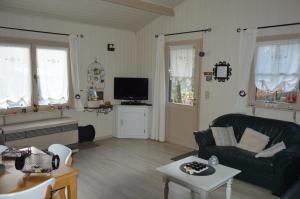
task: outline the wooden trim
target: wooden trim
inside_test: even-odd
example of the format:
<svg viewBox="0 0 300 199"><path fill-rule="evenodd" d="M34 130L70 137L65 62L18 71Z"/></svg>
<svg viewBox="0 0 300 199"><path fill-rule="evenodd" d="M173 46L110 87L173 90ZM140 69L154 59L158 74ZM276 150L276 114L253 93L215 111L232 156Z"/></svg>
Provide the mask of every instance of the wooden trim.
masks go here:
<svg viewBox="0 0 300 199"><path fill-rule="evenodd" d="M174 16L175 14L173 8L168 7L152 3L143 1L141 0L103 0L105 1L116 4L133 8L157 14L169 16Z"/></svg>
<svg viewBox="0 0 300 199"><path fill-rule="evenodd" d="M102 141L105 140L113 138L113 136L111 135L107 135L103 136L95 137L94 142Z"/></svg>
<svg viewBox="0 0 300 199"><path fill-rule="evenodd" d="M173 108L185 110L195 110L196 112L196 123L197 121L196 128L200 127L199 126L200 114L201 84L200 86L201 80L201 56L200 58L199 53L203 48L203 39L194 39L190 40L186 40L167 42L165 45L165 68L166 74L165 72L166 86L166 94L167 92L166 99L166 140L171 140L170 136L170 132L168 132L168 124L167 120L168 114L168 108ZM195 74L194 81L195 88L198 90L194 90L194 99L198 99L196 105L190 106L189 105L177 104L169 102L169 75L168 73L170 65L170 47L174 46L186 46L189 45L194 46L195 50Z"/></svg>
<svg viewBox="0 0 300 199"><path fill-rule="evenodd" d="M195 46L200 44L200 47L202 47L203 39L190 39L192 40L187 40L175 41L171 41L166 43L166 46L176 46L189 45L193 45Z"/></svg>
<svg viewBox="0 0 300 199"><path fill-rule="evenodd" d="M263 36L257 37L256 41L259 43L260 42L276 41L285 40L289 40L298 39L300 38L300 34L299 33L295 33L293 34L287 34L279 35Z"/></svg>
<svg viewBox="0 0 300 199"><path fill-rule="evenodd" d="M69 48L69 43L67 42L61 42L48 40L30 39L23 38L7 37L0 37L0 43L15 44L31 45L42 46L49 46L58 47Z"/></svg>
<svg viewBox="0 0 300 199"><path fill-rule="evenodd" d="M194 39L192 40L186 40L167 42L165 45L165 67L166 91L167 95L166 96L166 102L168 106L171 104L171 106L182 106L181 104L177 104L171 103L169 101L169 92L168 94L169 83L168 79L169 77L168 72L170 64L170 47L175 46L193 45L195 48L195 54L196 52L195 59L195 65L197 66L198 63L199 67L196 67L195 70L195 74L197 74L197 68L199 68L199 73L201 73L201 69L200 71L201 65L201 61L199 56L198 55L198 54L201 50L203 47L203 39ZM200 86L199 87L199 91L195 91L195 93L199 93L198 94L197 100L199 98L200 100L200 95L201 91L200 90ZM200 80L201 81L199 78L199 83L197 82L194 83L200 85ZM184 106L189 107L191 106L185 105L182 105ZM198 107L199 105L199 99L198 101Z"/></svg>
<svg viewBox="0 0 300 199"><path fill-rule="evenodd" d="M52 186L50 185L48 185L46 192L45 199L51 199L52 197L51 192L52 194Z"/></svg>

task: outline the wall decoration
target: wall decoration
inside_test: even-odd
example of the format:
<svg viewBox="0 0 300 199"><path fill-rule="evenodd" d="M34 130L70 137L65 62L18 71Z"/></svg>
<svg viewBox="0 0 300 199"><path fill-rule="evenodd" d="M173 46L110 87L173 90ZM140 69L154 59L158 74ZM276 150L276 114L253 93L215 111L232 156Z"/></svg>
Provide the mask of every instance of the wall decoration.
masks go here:
<svg viewBox="0 0 300 199"><path fill-rule="evenodd" d="M95 61L90 64L88 68L88 80L89 88L91 87L95 89L96 91L103 90L105 85L105 81L104 76L105 78L105 73L103 65L95 59Z"/></svg>
<svg viewBox="0 0 300 199"><path fill-rule="evenodd" d="M240 92L239 90L239 96L241 97L245 97L247 95L245 90L241 90Z"/></svg>
<svg viewBox="0 0 300 199"><path fill-rule="evenodd" d="M104 104L103 97L104 95L105 79L104 80L105 75L104 68L102 64L95 59L95 61L90 64L88 68L88 83L87 98L87 102L86 107L89 108L98 108L102 105Z"/></svg>
<svg viewBox="0 0 300 199"><path fill-rule="evenodd" d="M38 112L39 110L39 105L37 104L33 104L33 112Z"/></svg>
<svg viewBox="0 0 300 199"><path fill-rule="evenodd" d="M115 51L115 47L114 44L109 43L108 45L107 43L107 50L109 51L113 51L111 52Z"/></svg>
<svg viewBox="0 0 300 199"><path fill-rule="evenodd" d="M202 57L206 56L205 55L205 53L206 52L203 51L199 52L199 56Z"/></svg>
<svg viewBox="0 0 300 199"><path fill-rule="evenodd" d="M217 82L224 82L229 79L232 74L232 69L230 68L230 64L225 61L221 62L220 62L216 64L215 65L215 66L213 70L214 79L217 80L219 81Z"/></svg>
<svg viewBox="0 0 300 199"><path fill-rule="evenodd" d="M206 79L206 81L212 81L212 78L213 72L205 72L203 73Z"/></svg>

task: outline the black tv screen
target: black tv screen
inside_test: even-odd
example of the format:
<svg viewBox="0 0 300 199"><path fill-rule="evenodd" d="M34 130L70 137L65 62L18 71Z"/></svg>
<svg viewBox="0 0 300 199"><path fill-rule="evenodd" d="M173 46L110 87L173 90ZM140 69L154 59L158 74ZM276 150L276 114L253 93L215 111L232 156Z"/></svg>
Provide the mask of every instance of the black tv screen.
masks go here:
<svg viewBox="0 0 300 199"><path fill-rule="evenodd" d="M114 99L125 100L148 100L148 78L122 78L118 77L114 79Z"/></svg>

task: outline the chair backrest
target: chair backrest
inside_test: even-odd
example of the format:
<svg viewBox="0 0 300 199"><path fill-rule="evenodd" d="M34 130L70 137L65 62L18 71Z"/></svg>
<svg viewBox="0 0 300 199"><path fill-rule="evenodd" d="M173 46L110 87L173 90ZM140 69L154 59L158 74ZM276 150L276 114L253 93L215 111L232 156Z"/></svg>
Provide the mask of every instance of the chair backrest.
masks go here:
<svg viewBox="0 0 300 199"><path fill-rule="evenodd" d="M32 188L28 189L24 191L14 193L4 194L0 194L0 199L45 199L46 194L47 192L48 186L52 186L53 187L55 183L55 178L52 178Z"/></svg>
<svg viewBox="0 0 300 199"><path fill-rule="evenodd" d="M8 147L3 145L0 145L0 156Z"/></svg>
<svg viewBox="0 0 300 199"><path fill-rule="evenodd" d="M58 155L60 159L60 163L63 164L67 165L68 162L71 157L72 154L72 150L69 148L63 145L59 144L51 144L53 145L49 146L48 151L49 151L55 154L56 155Z"/></svg>

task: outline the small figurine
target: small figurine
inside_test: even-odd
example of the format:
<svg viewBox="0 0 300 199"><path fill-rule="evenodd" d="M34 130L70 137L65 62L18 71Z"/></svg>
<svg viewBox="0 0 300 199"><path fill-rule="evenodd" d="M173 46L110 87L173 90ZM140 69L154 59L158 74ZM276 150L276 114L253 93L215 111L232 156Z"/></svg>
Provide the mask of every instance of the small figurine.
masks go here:
<svg viewBox="0 0 300 199"><path fill-rule="evenodd" d="M39 110L39 105L37 104L33 104L33 112L38 112Z"/></svg>
<svg viewBox="0 0 300 199"><path fill-rule="evenodd" d="M51 111L55 110L55 106L50 104L48 106L48 110Z"/></svg>

